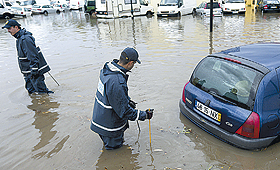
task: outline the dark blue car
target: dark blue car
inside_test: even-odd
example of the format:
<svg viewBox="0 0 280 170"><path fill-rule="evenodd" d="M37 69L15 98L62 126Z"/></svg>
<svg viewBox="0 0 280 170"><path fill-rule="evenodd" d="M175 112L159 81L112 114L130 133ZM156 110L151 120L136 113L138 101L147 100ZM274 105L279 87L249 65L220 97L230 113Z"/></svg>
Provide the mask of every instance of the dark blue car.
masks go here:
<svg viewBox="0 0 280 170"><path fill-rule="evenodd" d="M223 141L238 147L251 150L264 148L278 141L280 130L280 94L279 90L280 82L280 44L276 43L261 43L257 44L246 45L234 48L210 55L201 60L194 70L190 79L183 89L182 99L179 104L181 113L198 126L207 132Z"/></svg>

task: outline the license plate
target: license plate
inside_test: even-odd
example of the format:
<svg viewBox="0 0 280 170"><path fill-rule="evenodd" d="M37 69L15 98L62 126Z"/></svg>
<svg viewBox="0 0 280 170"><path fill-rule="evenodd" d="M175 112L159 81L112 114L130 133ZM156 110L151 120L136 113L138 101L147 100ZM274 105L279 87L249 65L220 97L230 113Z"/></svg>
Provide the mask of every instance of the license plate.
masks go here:
<svg viewBox="0 0 280 170"><path fill-rule="evenodd" d="M278 8L274 6L273 6L270 8Z"/></svg>
<svg viewBox="0 0 280 170"><path fill-rule="evenodd" d="M196 100L196 104L195 105L197 109L198 110L204 114L210 117L219 122L221 121L221 113L218 112L212 109L197 101Z"/></svg>
<svg viewBox="0 0 280 170"><path fill-rule="evenodd" d="M238 11L234 11L231 13L236 14L238 13Z"/></svg>

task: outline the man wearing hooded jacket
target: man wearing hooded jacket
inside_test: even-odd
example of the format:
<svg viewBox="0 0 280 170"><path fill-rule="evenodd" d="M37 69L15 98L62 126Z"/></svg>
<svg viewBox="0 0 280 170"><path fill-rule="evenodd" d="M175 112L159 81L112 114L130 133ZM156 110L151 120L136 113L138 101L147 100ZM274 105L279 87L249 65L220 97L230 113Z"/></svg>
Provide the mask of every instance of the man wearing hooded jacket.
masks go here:
<svg viewBox="0 0 280 170"><path fill-rule="evenodd" d="M18 57L18 61L21 72L23 74L25 81L25 87L27 90L29 94L31 94L35 92L40 93L54 93L51 91L49 91L44 81L45 79L44 75L43 74L49 71L50 71L50 67L48 65L41 52L39 47L36 47L35 42L35 40L31 33L25 30L26 29L21 29L21 25L15 20L11 19L6 22L6 23L2 28L2 29L7 28L8 32L17 39L16 41L16 45Z"/></svg>
<svg viewBox="0 0 280 170"><path fill-rule="evenodd" d="M133 48L128 47L122 51L121 55L119 60L115 59L110 62L106 62L104 66L101 70L94 104L93 115L90 128L95 132L98 133L103 142L106 149L109 150L118 148L122 146L123 144L124 131L129 127L128 120L140 120L151 119L153 115L153 109L148 109L145 111L141 111L135 108L135 103L131 101L128 95L128 88L127 84L128 76L126 73L130 71L133 67L136 62L141 63L138 58L138 52Z"/></svg>

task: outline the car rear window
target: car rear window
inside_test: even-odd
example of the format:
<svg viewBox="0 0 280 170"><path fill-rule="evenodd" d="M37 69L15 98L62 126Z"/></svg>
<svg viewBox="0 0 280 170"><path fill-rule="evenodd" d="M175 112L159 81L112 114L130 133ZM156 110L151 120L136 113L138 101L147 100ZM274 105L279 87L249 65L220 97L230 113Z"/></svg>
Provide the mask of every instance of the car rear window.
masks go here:
<svg viewBox="0 0 280 170"><path fill-rule="evenodd" d="M268 0L270 1L264 1L265 4L279 4L279 1L275 0L275 1Z"/></svg>
<svg viewBox="0 0 280 170"><path fill-rule="evenodd" d="M257 87L263 76L261 73L249 67L223 59L214 57L205 57L196 68L191 78L191 83L197 87L224 100L237 105L243 108L247 109L252 110L255 96L256 95Z"/></svg>
<svg viewBox="0 0 280 170"><path fill-rule="evenodd" d="M220 8L219 3L215 2L213 2L213 8ZM210 3L207 3L206 9L210 9Z"/></svg>

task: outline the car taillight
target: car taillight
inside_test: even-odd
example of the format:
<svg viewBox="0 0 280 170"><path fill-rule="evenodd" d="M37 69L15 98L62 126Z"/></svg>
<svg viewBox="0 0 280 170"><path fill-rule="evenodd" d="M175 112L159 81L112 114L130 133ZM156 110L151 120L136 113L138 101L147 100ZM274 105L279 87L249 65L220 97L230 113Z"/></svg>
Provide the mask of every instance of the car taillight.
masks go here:
<svg viewBox="0 0 280 170"><path fill-rule="evenodd" d="M207 5L206 3L204 9L207 9Z"/></svg>
<svg viewBox="0 0 280 170"><path fill-rule="evenodd" d="M267 9L269 7L266 5L265 4L264 9Z"/></svg>
<svg viewBox="0 0 280 170"><path fill-rule="evenodd" d="M236 132L237 134L250 138L259 138L260 126L260 119L258 114L254 112L252 112L248 119L246 121Z"/></svg>
<svg viewBox="0 0 280 170"><path fill-rule="evenodd" d="M20 13L23 14L23 12Z"/></svg>
<svg viewBox="0 0 280 170"><path fill-rule="evenodd" d="M186 103L185 92L185 88L189 82L187 82L184 87L183 89L182 98L183 102Z"/></svg>

